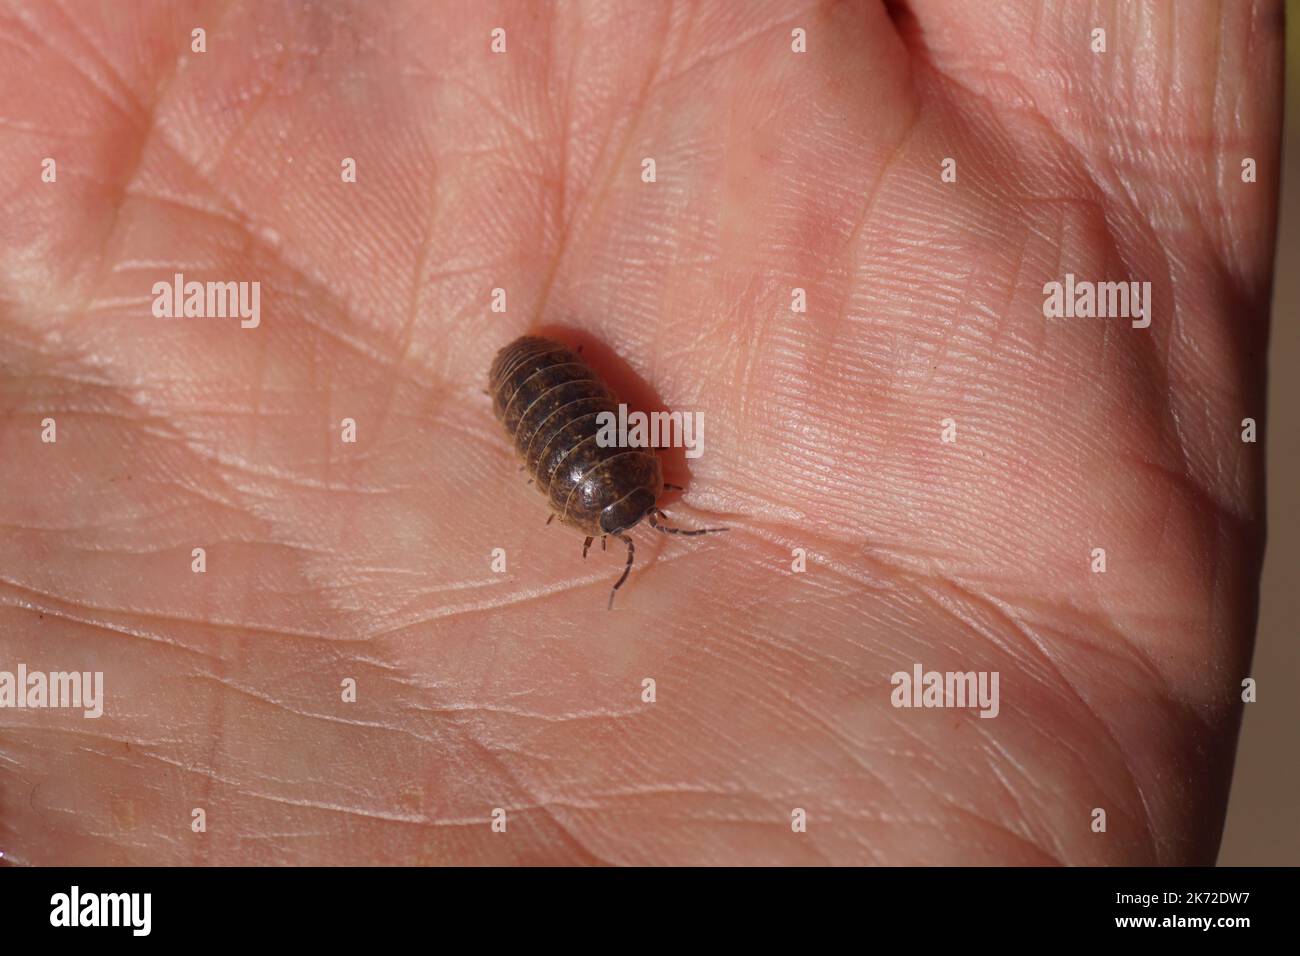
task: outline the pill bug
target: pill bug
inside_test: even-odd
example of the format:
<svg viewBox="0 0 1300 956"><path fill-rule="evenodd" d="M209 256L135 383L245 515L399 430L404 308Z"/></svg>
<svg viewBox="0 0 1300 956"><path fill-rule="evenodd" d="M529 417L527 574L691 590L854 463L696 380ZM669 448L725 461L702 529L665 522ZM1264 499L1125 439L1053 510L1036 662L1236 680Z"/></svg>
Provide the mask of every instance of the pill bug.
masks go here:
<svg viewBox="0 0 1300 956"><path fill-rule="evenodd" d="M627 563L610 593L608 610L633 566L635 547L627 532L645 518L658 532L691 536L728 530L724 527L687 530L662 525L657 519L667 517L657 504L664 490L681 490L679 486L664 484L659 456L650 448L604 447L597 442L598 416L603 412L617 413L616 399L597 373L574 351L554 340L526 335L500 349L489 371L489 390L495 414L514 443L535 486L548 497L552 512L547 524L555 518L587 535L582 549L584 559L595 538L617 537L627 545Z"/></svg>

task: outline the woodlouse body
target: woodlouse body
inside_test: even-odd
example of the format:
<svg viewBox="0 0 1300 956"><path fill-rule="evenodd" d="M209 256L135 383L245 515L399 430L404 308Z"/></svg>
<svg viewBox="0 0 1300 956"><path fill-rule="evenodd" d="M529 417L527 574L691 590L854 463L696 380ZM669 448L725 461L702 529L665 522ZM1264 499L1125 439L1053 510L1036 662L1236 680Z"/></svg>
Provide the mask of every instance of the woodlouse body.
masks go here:
<svg viewBox="0 0 1300 956"><path fill-rule="evenodd" d="M667 486L663 482L660 460L654 449L602 446L597 440L601 412L617 414L617 401L600 377L577 353L557 341L525 335L499 350L489 372L489 389L495 414L505 427L538 489L547 496L555 517L587 535L583 550L584 558L594 537L616 536L628 545L626 569L611 592L609 605L631 569L635 546L625 533L646 517L659 532L693 535L726 529L679 530L656 523L657 501Z"/></svg>

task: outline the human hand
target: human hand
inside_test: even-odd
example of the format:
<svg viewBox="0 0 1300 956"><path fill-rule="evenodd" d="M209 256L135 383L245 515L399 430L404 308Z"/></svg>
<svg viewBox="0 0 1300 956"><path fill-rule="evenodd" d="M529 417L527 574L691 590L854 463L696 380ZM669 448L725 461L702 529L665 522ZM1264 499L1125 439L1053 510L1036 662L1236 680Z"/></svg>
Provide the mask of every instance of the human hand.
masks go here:
<svg viewBox="0 0 1300 956"><path fill-rule="evenodd" d="M1281 15L1277 3L1088 5L932 1L890 5L416 3L87 5L8 3L0 17L5 206L0 429L0 666L104 671L105 716L0 710L0 851L28 863L1211 863L1217 848L1252 637L1262 533L1261 445L1241 442L1242 418L1261 420L1280 117ZM538 326L568 328L673 408L703 412L706 448L665 507L681 526L727 523L730 534L682 542L637 529L638 564L611 614L604 607L623 552L579 556L581 539L546 520L481 392L495 350ZM1066 276L1152 282L1152 321L1043 317L1043 286ZM261 282L261 321L154 317L150 287L178 271L189 279ZM891 674L924 669L1000 673L1000 713L893 708ZM39 181L42 158L57 158L57 182ZM1258 160L1258 183L1241 182L1242 158ZM491 832L492 808L507 811L507 835ZM506 53L490 52L492 28L506 28ZM1107 52L1091 51L1092 27L1106 28ZM39 441L45 417L57 420L57 443ZM206 53L190 52L193 28L206 28Z"/></svg>

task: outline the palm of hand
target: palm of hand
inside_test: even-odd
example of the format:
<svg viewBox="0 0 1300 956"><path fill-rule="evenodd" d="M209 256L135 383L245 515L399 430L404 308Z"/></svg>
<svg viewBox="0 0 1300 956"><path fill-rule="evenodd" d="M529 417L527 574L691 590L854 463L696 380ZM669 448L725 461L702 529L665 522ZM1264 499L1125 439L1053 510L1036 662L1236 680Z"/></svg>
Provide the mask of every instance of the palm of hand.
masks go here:
<svg viewBox="0 0 1300 956"><path fill-rule="evenodd" d="M511 861L716 862L1191 862L1214 856L1249 645L1259 550L1259 446L1240 442L1239 420L1259 416L1273 180L1242 187L1234 157L1273 155L1279 40L1245 8L1225 10L1221 45L1196 24L1140 78L1121 71L1156 23L1112 23L1106 68L1069 7L987 23L968 5L917 3L895 21L870 3L804 15L631 5L596 22L520 4L502 13L356 3L345 16L237 6L224 17L140 11L91 50L101 25L19 8L3 20L30 48L3 65L9 118L34 127L3 146L9 169L59 156L59 183L16 191L7 242L4 487L4 643L31 666L103 669L109 701L100 721L7 711L0 737L0 849L31 862ZM537 325L576 327L620 357L672 407L704 412L706 449L669 512L685 527L726 519L731 535L682 543L638 530L639 563L611 615L603 607L623 554L579 556L580 540L545 521L480 393L494 349ZM147 289L172 275L261 281L262 325L151 317ZM1153 281L1155 321L1043 319L1042 284L1065 275ZM890 674L925 669L1000 673L1001 713L892 708ZM185 53L184 37L207 20L208 53ZM44 416L58 420L57 445L34 441ZM507 54L489 53L489 30L505 23ZM508 838L487 826L494 807L508 811ZM792 28L807 29L809 53L790 52ZM1253 29L1256 55L1243 67L1240 38ZM808 810L808 833L791 833L793 808ZM191 572L191 548L206 548L206 574ZM957 182L940 182L943 158L957 158ZM507 312L489 311L492 288L506 289ZM357 422L357 443L340 441L342 419ZM344 157L356 159L357 183L339 178Z"/></svg>

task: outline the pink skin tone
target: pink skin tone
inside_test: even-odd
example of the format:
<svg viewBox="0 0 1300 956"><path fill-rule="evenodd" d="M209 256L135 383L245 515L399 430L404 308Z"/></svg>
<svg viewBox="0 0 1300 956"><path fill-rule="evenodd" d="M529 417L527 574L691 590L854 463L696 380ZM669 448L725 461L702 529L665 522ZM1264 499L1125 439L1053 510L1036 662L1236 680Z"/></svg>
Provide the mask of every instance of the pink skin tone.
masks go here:
<svg viewBox="0 0 1300 956"><path fill-rule="evenodd" d="M51 710L0 710L0 850L15 863L1211 863L1216 855L1249 661L1262 537L1262 445L1241 442L1241 419L1260 421L1276 201L1282 43L1280 3L871 3L599 3L553 13L541 3L118 4L69 3L0 4L0 168L5 210L0 266L0 667L103 670L108 700L98 721ZM636 528L637 567L606 613L623 547L587 557L525 481L481 390L497 347L545 323L577 327L626 361L671 407L704 412L706 446L666 509L680 527L727 524L730 533L683 541ZM150 286L178 271L190 278L261 281L261 324L152 316ZM1065 276L1152 282L1154 320L1044 319L1042 286ZM1000 715L892 707L890 674L924 668L1000 673ZM507 28L507 54L489 51L495 26ZM1257 159L1258 182L1241 182L1241 158ZM39 441L43 418L56 418L58 443ZM207 28L207 53L188 51L196 26ZM507 289L507 313L489 310L492 288ZM57 183L39 181L44 157L57 159ZM793 28L806 29L808 53L790 52ZM1107 53L1089 49L1096 25L1107 28ZM940 182L943 158L957 159L957 182ZM206 574L191 572L192 548L206 548ZM807 313L790 311L793 287L806 289ZM1092 549L1106 549L1107 573L1090 571ZM340 181L343 158L356 159L357 183ZM340 441L342 419L357 421L357 443Z"/></svg>

